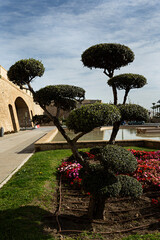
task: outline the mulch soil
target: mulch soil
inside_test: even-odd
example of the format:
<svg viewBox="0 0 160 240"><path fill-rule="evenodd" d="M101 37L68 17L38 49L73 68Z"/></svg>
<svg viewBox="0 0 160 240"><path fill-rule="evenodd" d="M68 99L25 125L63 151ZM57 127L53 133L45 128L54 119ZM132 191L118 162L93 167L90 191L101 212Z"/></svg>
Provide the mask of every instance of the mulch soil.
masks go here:
<svg viewBox="0 0 160 240"><path fill-rule="evenodd" d="M59 185L57 193L57 202L54 206L56 210L52 216L46 221L50 221L50 227L47 231L56 238L63 239L64 236L69 236L76 240L79 235L79 239L106 239L110 240L121 239L126 236L133 234L140 234L155 233L160 232L160 204L153 204L151 199L156 199L160 197L160 193L159 189L155 189L151 191L144 193L142 197L138 199L124 198L110 198L106 200L105 213L105 220L92 220L87 217L87 213L89 201L89 195L82 193L81 190L72 188L66 184L59 182Z"/></svg>

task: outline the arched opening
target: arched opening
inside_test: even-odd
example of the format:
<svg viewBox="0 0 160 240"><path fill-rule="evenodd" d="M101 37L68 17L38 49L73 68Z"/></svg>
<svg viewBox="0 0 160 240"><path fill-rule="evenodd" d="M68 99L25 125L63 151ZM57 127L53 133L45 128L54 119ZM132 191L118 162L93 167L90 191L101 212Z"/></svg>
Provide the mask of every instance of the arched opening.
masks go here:
<svg viewBox="0 0 160 240"><path fill-rule="evenodd" d="M14 115L13 108L11 104L8 105L11 119L13 128L14 133L15 132L17 132L17 128Z"/></svg>
<svg viewBox="0 0 160 240"><path fill-rule="evenodd" d="M15 102L16 112L17 110L17 115L19 123L20 128L24 128L33 126L31 124L31 120L28 107L24 100L20 97L18 97Z"/></svg>

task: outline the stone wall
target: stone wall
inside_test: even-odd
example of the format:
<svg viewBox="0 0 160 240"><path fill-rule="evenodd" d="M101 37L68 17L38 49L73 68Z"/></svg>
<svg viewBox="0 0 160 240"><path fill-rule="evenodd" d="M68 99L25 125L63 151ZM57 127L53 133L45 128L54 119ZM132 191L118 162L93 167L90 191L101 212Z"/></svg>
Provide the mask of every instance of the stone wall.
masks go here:
<svg viewBox="0 0 160 240"><path fill-rule="evenodd" d="M32 117L36 114L43 114L43 110L40 107L40 106L34 103L33 100L32 94L28 91L26 90L22 90L17 86L8 80L7 76L7 72L1 65L0 68L0 128L3 127L5 133L10 132L15 132L20 130L20 128L30 127L34 125L31 121Z"/></svg>

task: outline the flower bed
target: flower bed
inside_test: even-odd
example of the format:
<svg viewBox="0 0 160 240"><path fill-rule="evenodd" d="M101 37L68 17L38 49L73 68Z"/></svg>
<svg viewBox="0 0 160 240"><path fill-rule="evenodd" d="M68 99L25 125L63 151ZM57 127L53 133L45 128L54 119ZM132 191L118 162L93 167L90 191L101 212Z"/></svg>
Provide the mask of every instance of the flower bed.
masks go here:
<svg viewBox="0 0 160 240"><path fill-rule="evenodd" d="M155 187L160 188L160 151L153 152L139 151L138 151L131 149L130 151L133 153L136 158L138 163L138 167L136 171L133 175L136 179L142 183L144 189L149 189Z"/></svg>
<svg viewBox="0 0 160 240"><path fill-rule="evenodd" d="M131 175L134 177L141 183L145 191L147 190L151 190L155 189L160 190L160 151L153 152L149 152L130 149L127 149L133 153L137 160L138 165L137 170ZM66 161L62 163L58 169L58 170L62 177L62 179L66 181L71 185L75 187L80 187L81 185L82 178L80 177L79 172L82 167L78 162L74 161ZM89 153L85 153L85 156L87 156L87 159L94 159L94 155ZM158 197L158 200L153 199L153 204L157 204L160 200Z"/></svg>

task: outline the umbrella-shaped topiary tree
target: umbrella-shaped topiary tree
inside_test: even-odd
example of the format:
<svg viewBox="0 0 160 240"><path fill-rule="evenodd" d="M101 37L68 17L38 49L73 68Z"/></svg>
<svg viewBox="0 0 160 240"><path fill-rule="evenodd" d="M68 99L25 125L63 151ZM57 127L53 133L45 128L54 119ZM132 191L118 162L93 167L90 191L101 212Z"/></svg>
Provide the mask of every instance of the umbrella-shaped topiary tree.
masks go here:
<svg viewBox="0 0 160 240"><path fill-rule="evenodd" d="M118 107L107 104L94 104L79 108L71 113L67 121L67 124L69 128L74 130L77 134L72 140L62 126L59 120L59 113L60 109L67 110L71 110L75 108L77 102L81 102L84 98L85 93L84 89L75 86L65 85L58 85L48 86L43 88L36 92L32 87L31 84L35 77L41 77L44 72L44 68L43 64L39 61L34 59L25 59L17 62L9 68L8 74L9 80L18 85L23 89L29 89L33 95L35 101L38 102L47 115L53 122L63 136L66 140L73 153L74 157L78 160L82 161L82 156L80 155L76 146L76 143L80 137L87 133L95 128L111 122L113 123L120 120L120 113ZM52 104L57 107L57 111L55 115L54 115L47 110L47 106ZM77 128L81 126L81 128Z"/></svg>
<svg viewBox="0 0 160 240"><path fill-rule="evenodd" d="M83 179L83 187L85 191L91 193L88 212L91 218L102 219L104 218L104 212L105 202L107 198L112 197L117 197L121 196L122 197L126 196L135 197L139 197L142 193L142 186L135 178L125 175L131 173L135 171L137 167L137 161L133 154L125 149L119 146L113 145L108 145L103 148L94 148L90 150L91 154L95 154L95 159L99 161L98 165L93 162L88 164L88 169L85 173Z"/></svg>
<svg viewBox="0 0 160 240"><path fill-rule="evenodd" d="M81 57L82 61L84 65L85 66L91 69L94 68L98 68L103 69L104 74L105 74L110 78L112 78L115 70L127 65L132 62L133 62L134 58L134 54L132 50L128 47L124 45L113 43L102 43L104 44L99 44L92 46L84 51ZM112 83L112 87L114 99L114 103L116 106L117 102L117 91L116 86Z"/></svg>
<svg viewBox="0 0 160 240"><path fill-rule="evenodd" d="M114 77L114 72L115 70L127 65L133 61L134 59L134 54L131 49L124 45L112 43L102 43L104 44L99 44L92 46L84 51L82 55L82 61L84 65L85 66L91 68L99 68L104 70L103 72L110 78L108 81L108 85L111 86L113 91L114 105L118 105L118 99L117 90L125 90L124 98L122 104L126 104L127 97L130 90L135 88L139 88L143 87L146 83L147 82L145 77L141 75L129 73L130 74L122 74ZM113 128L111 136L109 141L110 145L115 143L115 139L119 129L120 125L121 122L116 122L113 124ZM135 118L137 117L138 111L135 116L133 117ZM123 118L120 120L128 120Z"/></svg>
<svg viewBox="0 0 160 240"><path fill-rule="evenodd" d="M146 86L147 81L145 77L141 75L137 74L127 73L125 74L121 74L113 77L108 80L108 85L112 87L114 86L119 90L125 90L124 101L123 99L123 104L125 104L130 90L133 89L138 88L142 88L145 84Z"/></svg>

